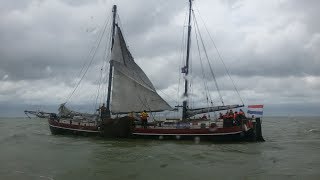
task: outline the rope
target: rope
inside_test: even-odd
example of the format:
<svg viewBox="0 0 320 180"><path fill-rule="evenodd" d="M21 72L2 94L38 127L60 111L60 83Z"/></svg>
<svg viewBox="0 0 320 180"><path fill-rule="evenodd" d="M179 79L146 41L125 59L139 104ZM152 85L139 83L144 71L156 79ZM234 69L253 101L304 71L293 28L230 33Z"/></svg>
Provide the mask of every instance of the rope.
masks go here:
<svg viewBox="0 0 320 180"><path fill-rule="evenodd" d="M219 87L214 73L210 62L208 56L205 46L203 42L203 40L201 34L199 33L199 38L200 36L201 43L203 47L206 57L211 73L214 80L214 82L216 86L220 99L223 105L224 105L224 102L221 94L220 89ZM199 32L199 29L197 21L194 14L194 11L192 11L194 19L196 26L196 27L198 31Z"/></svg>
<svg viewBox="0 0 320 180"><path fill-rule="evenodd" d="M207 27L202 18L200 14L200 12L196 6L196 8L199 14L200 18L203 23L208 34L217 52L218 56L224 67L227 73L227 74L231 81L233 85L233 86L237 93L242 103L243 104L244 104L243 99L242 99L240 94L236 86L234 81L231 76L228 69L227 68L223 60L219 50L218 49L210 33L209 32Z"/></svg>
<svg viewBox="0 0 320 180"><path fill-rule="evenodd" d="M165 92L160 89L157 89L166 96L173 101L178 104L178 100L177 99L173 99L172 97L165 93L163 93Z"/></svg>
<svg viewBox="0 0 320 180"><path fill-rule="evenodd" d="M197 45L197 47L199 55L200 63L202 71L203 81L205 87L205 91L207 102L208 108L209 106L208 98L210 98L211 103L212 101L210 94L207 92L209 92L208 87L206 82L206 78L203 65L202 59L201 55L200 50L198 39L198 37L196 29L195 30L195 34Z"/></svg>
<svg viewBox="0 0 320 180"><path fill-rule="evenodd" d="M185 16L183 27L182 39L181 48L181 53L180 58L181 60L180 67L178 67L179 76L178 87L177 95L177 99L180 99L181 95L180 97L180 91L181 75L183 73L180 73L181 69L180 68L184 66L184 53L185 55L184 51L185 53L184 49L185 51L184 45L185 47L185 28L187 20L187 17L188 11L186 11Z"/></svg>
<svg viewBox="0 0 320 180"><path fill-rule="evenodd" d="M111 53L110 51L112 39L111 34L111 29L109 32L109 40L107 44L110 46L108 48L106 45L106 53L104 54L108 54L107 55L105 59L105 67L104 72L105 76L104 77L105 79L103 81L104 85L103 89L104 89L102 97L102 101L106 99L107 93L108 85L107 81L108 83L109 76L108 69L109 69L107 65L108 65L108 59L110 59ZM99 102L101 103L103 102L101 102Z"/></svg>
<svg viewBox="0 0 320 180"><path fill-rule="evenodd" d="M109 37L105 47L104 57L103 62L103 64L100 71L99 82L98 91L97 89L97 94L95 102L94 109L97 109L98 105L98 100L100 96L101 98L99 103L101 103L99 104L104 103L103 102L106 97L106 93L107 87L106 83L105 83L108 76L104 74L108 74L107 71L107 62L109 58L110 54L110 52L109 48L111 45L111 35L110 37L111 32L110 30L107 36L108 37ZM102 92L100 95L100 91L102 91Z"/></svg>
<svg viewBox="0 0 320 180"><path fill-rule="evenodd" d="M108 22L110 18L108 18L105 23L104 26L104 27L99 39L98 44L95 49L94 47L93 49L94 49L92 58L91 59L88 65L80 79L71 93L66 100L65 104L66 103L67 103L73 95L78 87L85 76L88 70L92 64L93 61L96 54L97 50L99 47L101 43L102 39L103 36L106 30L107 25L107 21ZM82 69L80 72L81 72L84 70Z"/></svg>
<svg viewBox="0 0 320 180"><path fill-rule="evenodd" d="M152 113L151 109L146 99L147 98L143 98L145 99L145 103L143 103L140 97L140 94L138 97L140 102L142 102L145 107L149 110L149 113L152 117L153 122L155 120L155 116L154 113Z"/></svg>
<svg viewBox="0 0 320 180"><path fill-rule="evenodd" d="M188 100L191 102L189 106L189 108L191 108L195 107L195 101L192 95L194 93L193 84L193 76L191 74L193 74L193 62L192 64L193 60L192 62L193 57L193 53L194 52L190 51L189 66L190 64L189 70L190 70L189 81L190 92L191 96L188 96ZM190 49L191 47L191 37L190 39Z"/></svg>
<svg viewBox="0 0 320 180"><path fill-rule="evenodd" d="M111 41L112 37L111 36L111 28L110 29L108 32L109 32L106 37L109 37L107 41L106 42L105 46L104 50L105 49L103 61L103 67L102 65L103 70L102 71L101 81L100 83L102 84L100 89L102 90L101 95L98 95L101 97L99 103L100 104L102 104L104 100L105 101L107 93L107 87L108 71L109 68L107 68L109 58L111 53L110 54ZM95 109L97 109L98 101L98 97L96 100ZM111 27L113 26L109 26Z"/></svg>
<svg viewBox="0 0 320 180"><path fill-rule="evenodd" d="M97 109L97 105L98 103L97 102L99 97L101 84L103 72L103 67L102 65L100 72L99 80L99 84L97 90L97 95L95 101L94 108L95 106L94 111L95 112L96 112L95 109Z"/></svg>

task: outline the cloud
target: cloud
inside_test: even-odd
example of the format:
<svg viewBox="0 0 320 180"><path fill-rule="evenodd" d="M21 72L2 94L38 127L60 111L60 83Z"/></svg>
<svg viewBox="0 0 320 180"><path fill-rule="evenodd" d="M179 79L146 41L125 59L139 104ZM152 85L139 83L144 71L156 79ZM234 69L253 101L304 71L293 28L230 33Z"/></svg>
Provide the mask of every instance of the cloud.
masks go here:
<svg viewBox="0 0 320 180"><path fill-rule="evenodd" d="M15 102L22 104L37 104L52 105L61 103L66 99L81 77L79 73L82 68L88 65L93 55L90 51L102 32L104 23L108 22L107 30L88 72L75 96L71 101L75 104L94 104L99 85L103 78L105 88L108 68L107 60L107 54L109 50L107 37L110 33L111 13L112 4L117 4L120 21L127 44L136 61L146 73L164 98L174 105L181 96L183 87L183 77L180 72L185 56L185 52L186 16L188 2L183 0L176 1L138 0L133 2L128 0L110 1L97 0L93 1L71 1L67 0L49 1L35 1L0 1L0 78L0 103ZM212 37L245 103L286 104L310 104L319 103L320 75L320 24L315 17L319 16L319 1L312 1L305 3L297 0L289 1L285 0L257 1L244 0L220 1L207 1L194 1L194 9L211 65L225 101L229 103L240 102L239 98L211 40ZM202 104L198 101L206 99L205 94L210 93L214 102L219 103L219 99L209 66L203 51L198 55L196 35L192 34L191 68L192 92L189 98L194 99L195 106ZM206 82L210 91L205 92L203 87ZM202 49L200 40L198 48ZM210 32L211 38L207 32L206 28ZM200 56L203 64L201 68ZM205 20L206 26L202 25Z"/></svg>
<svg viewBox="0 0 320 180"><path fill-rule="evenodd" d="M8 74L5 74L2 79L3 81L7 79L8 79L9 75L8 77Z"/></svg>

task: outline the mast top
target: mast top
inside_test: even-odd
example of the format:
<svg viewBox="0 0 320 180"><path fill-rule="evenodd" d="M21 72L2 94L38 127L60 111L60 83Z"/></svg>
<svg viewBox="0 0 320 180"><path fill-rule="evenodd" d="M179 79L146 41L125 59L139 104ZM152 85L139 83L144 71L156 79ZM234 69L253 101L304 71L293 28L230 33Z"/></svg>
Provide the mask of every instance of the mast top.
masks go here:
<svg viewBox="0 0 320 180"><path fill-rule="evenodd" d="M116 14L117 9L117 5L113 5L112 12L115 12Z"/></svg>

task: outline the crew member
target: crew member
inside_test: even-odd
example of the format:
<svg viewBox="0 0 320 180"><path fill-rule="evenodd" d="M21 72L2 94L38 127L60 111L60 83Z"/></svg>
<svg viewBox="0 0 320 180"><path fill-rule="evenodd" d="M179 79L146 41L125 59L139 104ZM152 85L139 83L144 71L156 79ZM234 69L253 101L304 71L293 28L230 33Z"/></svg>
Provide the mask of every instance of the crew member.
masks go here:
<svg viewBox="0 0 320 180"><path fill-rule="evenodd" d="M128 114L129 118L134 119L134 112L131 112Z"/></svg>
<svg viewBox="0 0 320 180"><path fill-rule="evenodd" d="M228 119L229 114L229 110L227 110L225 114L224 116L223 114L223 119Z"/></svg>
<svg viewBox="0 0 320 180"><path fill-rule="evenodd" d="M235 111L233 118L235 121L237 119L238 113L239 112Z"/></svg>
<svg viewBox="0 0 320 180"><path fill-rule="evenodd" d="M207 119L207 117L205 113L201 118L203 119Z"/></svg>
<svg viewBox="0 0 320 180"><path fill-rule="evenodd" d="M149 117L147 112L146 111L145 109L141 114L140 116L142 124L143 127L146 128L147 128L147 121L148 117Z"/></svg>
<svg viewBox="0 0 320 180"><path fill-rule="evenodd" d="M234 114L232 110L232 108L229 112L228 117L229 119L233 119L234 118Z"/></svg>
<svg viewBox="0 0 320 180"><path fill-rule="evenodd" d="M108 116L107 109L105 106L104 102L101 107L98 109L100 112L100 116L101 120L107 119L105 118Z"/></svg>
<svg viewBox="0 0 320 180"><path fill-rule="evenodd" d="M242 118L246 118L245 114L241 108L239 111L239 116Z"/></svg>
<svg viewBox="0 0 320 180"><path fill-rule="evenodd" d="M238 112L236 110L233 117L234 121L234 125L240 125L241 124L240 119L241 121L241 117L240 117Z"/></svg>

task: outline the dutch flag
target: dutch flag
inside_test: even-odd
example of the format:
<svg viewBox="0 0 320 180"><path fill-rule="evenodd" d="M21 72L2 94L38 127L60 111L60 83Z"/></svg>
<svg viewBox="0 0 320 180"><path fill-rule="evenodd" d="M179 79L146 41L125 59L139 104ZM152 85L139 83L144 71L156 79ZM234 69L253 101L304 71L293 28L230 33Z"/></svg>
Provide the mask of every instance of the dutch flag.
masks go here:
<svg viewBox="0 0 320 180"><path fill-rule="evenodd" d="M248 105L248 109L247 113L251 115L259 116L259 117L263 115L263 105Z"/></svg>

